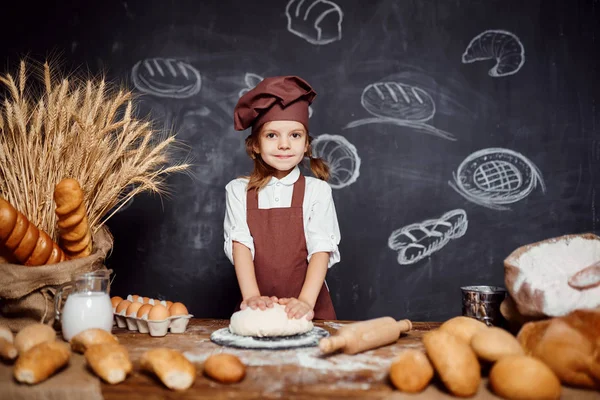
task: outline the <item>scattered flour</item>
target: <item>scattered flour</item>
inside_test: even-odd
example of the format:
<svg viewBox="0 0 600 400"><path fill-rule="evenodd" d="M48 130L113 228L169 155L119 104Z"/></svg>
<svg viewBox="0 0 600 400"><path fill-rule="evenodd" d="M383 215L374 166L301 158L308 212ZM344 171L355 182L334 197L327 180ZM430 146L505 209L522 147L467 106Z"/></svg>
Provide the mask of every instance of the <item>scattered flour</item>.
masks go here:
<svg viewBox="0 0 600 400"><path fill-rule="evenodd" d="M338 330L346 324L337 323L335 322L331 322L327 321L329 322L324 322L324 325L328 326L334 329Z"/></svg>
<svg viewBox="0 0 600 400"><path fill-rule="evenodd" d="M516 293L526 281L531 285L532 290L539 290L544 293L544 313L550 316L562 316L577 308L592 308L600 305L600 287L580 291L568 285L569 278L582 269L600 260L600 241L576 237L569 240L555 240L535 246L521 255L518 259L513 261L514 265L521 269L513 288Z"/></svg>

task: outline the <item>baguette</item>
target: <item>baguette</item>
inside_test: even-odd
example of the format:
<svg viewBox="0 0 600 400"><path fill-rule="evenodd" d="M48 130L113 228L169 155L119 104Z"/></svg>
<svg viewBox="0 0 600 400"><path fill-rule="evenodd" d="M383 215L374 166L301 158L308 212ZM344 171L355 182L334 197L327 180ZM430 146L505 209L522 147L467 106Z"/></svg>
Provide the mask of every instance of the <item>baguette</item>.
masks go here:
<svg viewBox="0 0 600 400"><path fill-rule="evenodd" d="M20 355L15 364L13 373L16 380L23 383L34 384L44 381L51 376L61 368L68 364L71 354L70 348L66 343L57 341L50 341L41 343L33 347Z"/></svg>
<svg viewBox="0 0 600 400"><path fill-rule="evenodd" d="M16 335L14 340L14 344L20 355L36 345L44 342L53 341L56 339L56 333L52 327L39 323L35 324L29 325L19 331Z"/></svg>
<svg viewBox="0 0 600 400"><path fill-rule="evenodd" d="M122 382L132 370L132 366L127 349L122 345L115 343L102 343L89 346L85 352L84 356L88 364L94 372L97 375L109 384L116 384Z"/></svg>
<svg viewBox="0 0 600 400"><path fill-rule="evenodd" d="M140 359L140 365L142 369L154 374L170 389L175 390L184 390L190 387L194 382L196 375L196 368L183 354L176 350L165 348L157 348L145 352Z"/></svg>
<svg viewBox="0 0 600 400"><path fill-rule="evenodd" d="M85 353L88 348L93 345L102 344L118 344L118 339L114 335L107 331L102 329L96 328L91 328L83 331L71 338L70 342L72 350L79 353Z"/></svg>
<svg viewBox="0 0 600 400"><path fill-rule="evenodd" d="M65 260L66 256L54 241L50 237L47 233L39 229L26 218L22 213L17 210L7 201L0 197L0 245L14 257L18 262L28 266L35 266L58 263Z"/></svg>
<svg viewBox="0 0 600 400"><path fill-rule="evenodd" d="M61 243L62 248L66 250L71 258L82 258L90 255L92 251L92 237L88 221L86 208L84 201L84 193L77 180L70 178L65 178L56 185L54 192L54 199L56 206L55 212L57 216L58 220L57 224L59 228Z"/></svg>

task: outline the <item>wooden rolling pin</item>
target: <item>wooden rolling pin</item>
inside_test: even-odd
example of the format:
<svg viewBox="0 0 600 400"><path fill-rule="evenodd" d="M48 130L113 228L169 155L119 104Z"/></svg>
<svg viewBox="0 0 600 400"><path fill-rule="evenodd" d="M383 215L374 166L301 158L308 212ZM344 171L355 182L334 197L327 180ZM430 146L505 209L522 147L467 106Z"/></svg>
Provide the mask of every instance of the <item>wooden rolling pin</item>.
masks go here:
<svg viewBox="0 0 600 400"><path fill-rule="evenodd" d="M328 354L340 349L347 354L354 354L392 343L398 340L402 332L406 332L412 330L412 325L411 321L406 319L398 321L391 317L382 317L375 319L348 324L340 328L335 335L320 340L319 347L323 353Z"/></svg>

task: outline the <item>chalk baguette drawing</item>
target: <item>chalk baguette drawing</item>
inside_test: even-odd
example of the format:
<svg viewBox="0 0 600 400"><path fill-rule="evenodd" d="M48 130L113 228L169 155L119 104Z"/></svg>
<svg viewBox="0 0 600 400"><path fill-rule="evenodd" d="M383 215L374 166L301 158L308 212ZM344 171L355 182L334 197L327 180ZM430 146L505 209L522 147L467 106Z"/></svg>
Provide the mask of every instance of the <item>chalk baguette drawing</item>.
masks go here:
<svg viewBox="0 0 600 400"><path fill-rule="evenodd" d="M336 3L326 0L290 0L285 9L285 14L287 18L287 27L288 31L302 38L313 45L325 45L342 39L342 26L343 14L342 10Z"/></svg>
<svg viewBox="0 0 600 400"><path fill-rule="evenodd" d="M356 181L359 177L361 160L354 145L349 142L345 137L337 135L323 134L316 137L312 142L312 148L313 156L324 159L328 164L330 168L330 178L328 182L332 188L339 189L350 185Z"/></svg>
<svg viewBox="0 0 600 400"><path fill-rule="evenodd" d="M239 97L243 96L246 93L253 88L264 79L262 76L252 73L248 72L245 74L244 81L246 85L246 86L239 91L238 94ZM309 106L309 118L312 116L313 112L312 106Z"/></svg>
<svg viewBox="0 0 600 400"><path fill-rule="evenodd" d="M172 58L149 58L139 61L133 66L131 74L134 85L139 91L160 97L177 98L187 98L195 95L200 91L202 81L201 76L198 70L188 63Z"/></svg>
<svg viewBox="0 0 600 400"><path fill-rule="evenodd" d="M523 65L525 61L525 53L524 46L516 35L510 32L503 30L487 30L474 37L468 45L462 56L462 63L472 63L476 61L495 59L497 63L488 71L488 75L492 77L501 77L511 75L517 73Z"/></svg>
<svg viewBox="0 0 600 400"><path fill-rule="evenodd" d="M454 181L449 181L449 185L457 192L473 203L493 209L500 210L511 210L507 205L521 200L529 195L539 184L544 194L546 189L541 172L531 161L521 154L509 149L499 148L487 148L475 152L470 155L462 162L453 176Z"/></svg>
<svg viewBox="0 0 600 400"><path fill-rule="evenodd" d="M456 140L454 135L432 126L427 123L435 116L436 108L433 98L423 89L400 82L390 81L386 82L378 82L367 85L361 95L361 106L374 117L361 119L348 123L343 129L352 128L367 124L378 123L392 124L405 127L410 127L432 135L452 141Z"/></svg>
<svg viewBox="0 0 600 400"><path fill-rule="evenodd" d="M411 224L397 230L393 231L388 240L388 247L394 251L398 251L398 255L397 260L399 264L404 265L413 264L429 256L442 248L451 240L462 237L466 233L468 225L467 215L465 211L461 209L456 209L446 213L439 218L426 220L422 222Z"/></svg>

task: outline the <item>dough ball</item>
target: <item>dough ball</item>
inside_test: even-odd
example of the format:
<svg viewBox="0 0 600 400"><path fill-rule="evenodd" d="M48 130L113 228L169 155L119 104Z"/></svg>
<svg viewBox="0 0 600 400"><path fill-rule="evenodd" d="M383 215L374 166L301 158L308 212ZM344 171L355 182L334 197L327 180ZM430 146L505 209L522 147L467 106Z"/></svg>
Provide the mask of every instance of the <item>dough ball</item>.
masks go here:
<svg viewBox="0 0 600 400"><path fill-rule="evenodd" d="M242 336L268 337L275 336L290 336L307 332L313 329L313 323L304 317L297 319L289 319L285 310L285 306L278 304L274 304L273 308L267 308L265 311L258 308L254 310L249 307L234 313L231 318L229 328L232 333Z"/></svg>

